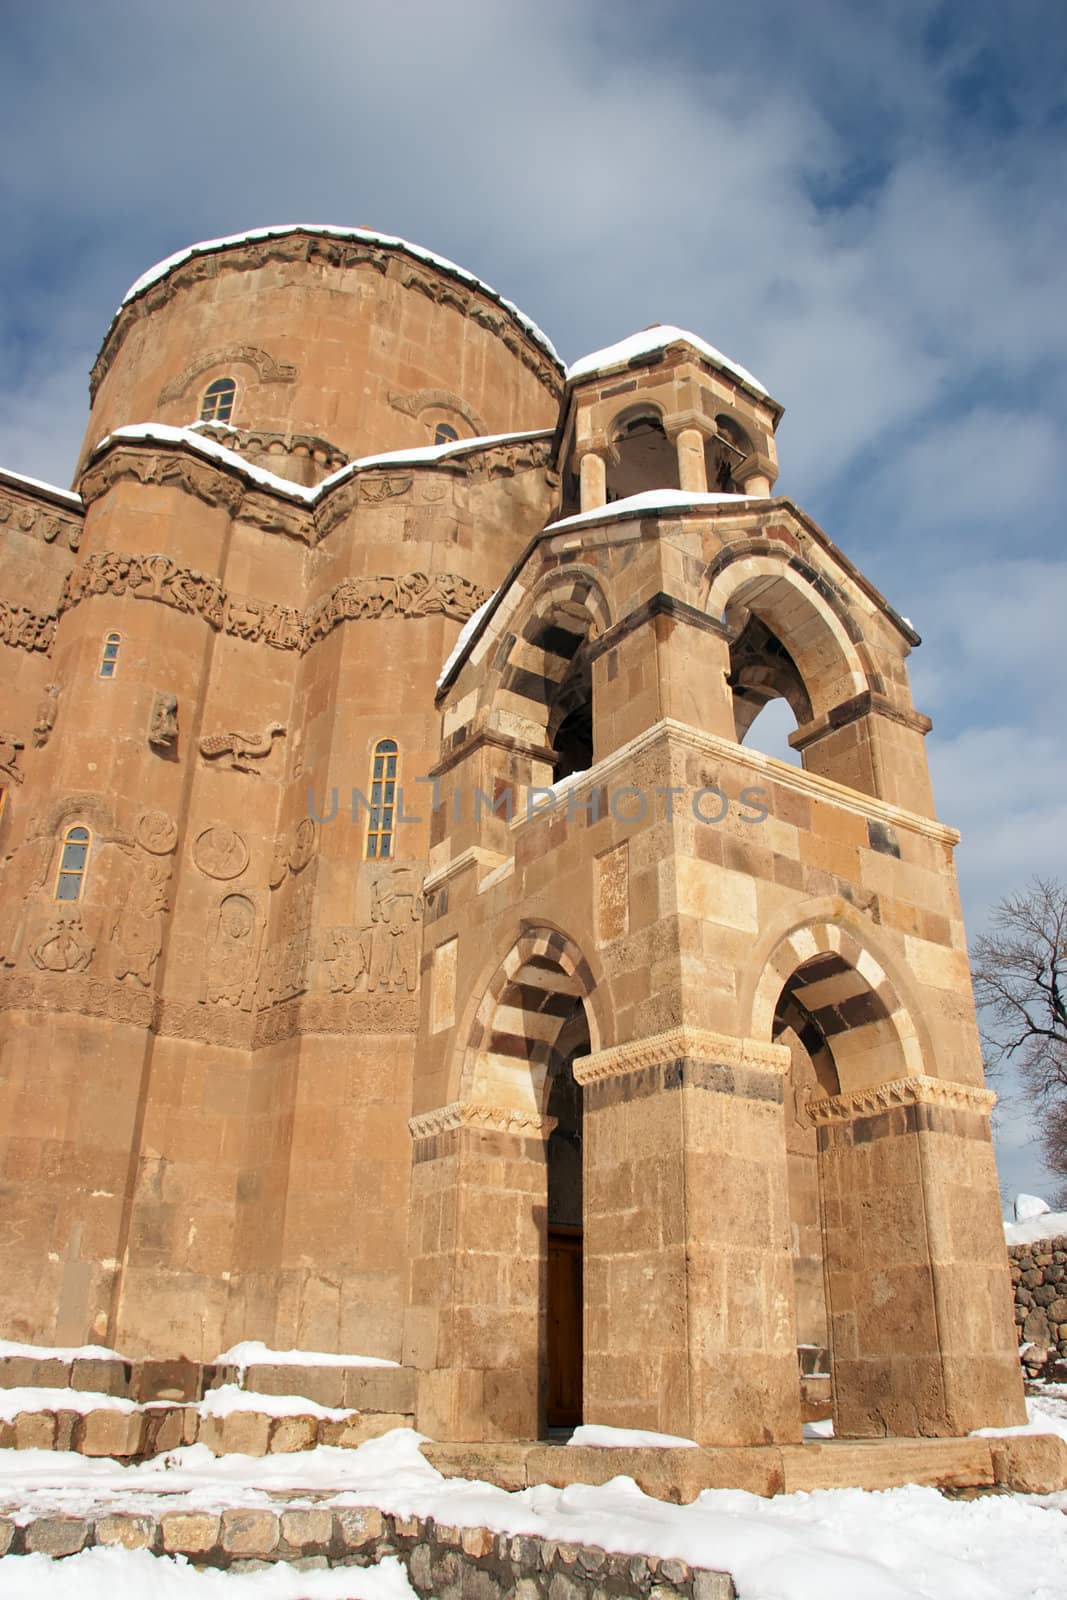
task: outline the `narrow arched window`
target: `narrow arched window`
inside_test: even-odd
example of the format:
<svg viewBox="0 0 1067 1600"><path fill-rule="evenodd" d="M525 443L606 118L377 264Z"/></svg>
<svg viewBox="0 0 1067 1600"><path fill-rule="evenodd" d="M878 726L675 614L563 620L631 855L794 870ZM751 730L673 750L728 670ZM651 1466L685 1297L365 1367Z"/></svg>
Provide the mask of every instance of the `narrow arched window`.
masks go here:
<svg viewBox="0 0 1067 1600"><path fill-rule="evenodd" d="M53 898L60 902L72 903L80 900L83 892L91 837L89 829L82 825L73 825L67 829L64 838Z"/></svg>
<svg viewBox="0 0 1067 1600"><path fill-rule="evenodd" d="M439 445L459 440L458 430L447 422L437 422L434 429L433 441L434 445Z"/></svg>
<svg viewBox="0 0 1067 1600"><path fill-rule="evenodd" d="M373 751L370 791L370 804L365 855L366 860L391 858L394 853L394 823L396 812L398 764L398 746L396 742L387 739L378 741Z"/></svg>
<svg viewBox="0 0 1067 1600"><path fill-rule="evenodd" d="M200 421L229 422L233 412L236 392L236 382L231 378L225 377L214 380L206 389L202 399L200 411Z"/></svg>
<svg viewBox="0 0 1067 1600"><path fill-rule="evenodd" d="M116 674L121 636L118 632L108 632L104 638L102 654L100 659L98 676L102 678L113 678Z"/></svg>

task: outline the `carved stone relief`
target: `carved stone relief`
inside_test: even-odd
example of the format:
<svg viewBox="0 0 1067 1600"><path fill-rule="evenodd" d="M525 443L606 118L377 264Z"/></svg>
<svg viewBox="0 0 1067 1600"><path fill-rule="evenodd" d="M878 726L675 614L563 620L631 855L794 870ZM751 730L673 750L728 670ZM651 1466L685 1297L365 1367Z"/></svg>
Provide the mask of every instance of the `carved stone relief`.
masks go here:
<svg viewBox="0 0 1067 1600"><path fill-rule="evenodd" d="M416 617L441 613L463 622L487 599L489 593L459 574L419 572L344 580L304 611L225 593L217 579L193 569L180 568L167 556L96 552L67 576L57 614L46 616L0 602L0 641L14 647L48 652L53 641L58 617L91 596L110 594L151 600L200 617L215 630L280 649L305 651L343 621L390 615Z"/></svg>
<svg viewBox="0 0 1067 1600"><path fill-rule="evenodd" d="M16 784L21 784L26 776L19 765L19 754L24 748L23 742L10 734L0 733L0 777L6 777Z"/></svg>
<svg viewBox="0 0 1067 1600"><path fill-rule="evenodd" d="M56 907L50 919L42 931L30 945L30 956L35 965L42 970L53 972L80 972L88 968L96 948L83 927L80 912L76 907Z"/></svg>
<svg viewBox="0 0 1067 1600"><path fill-rule="evenodd" d="M146 987L150 986L155 965L162 948L164 920L169 908L167 897L169 866L157 859L138 857L133 862L124 901L112 920L110 935L114 950L114 977L120 980L131 976Z"/></svg>
<svg viewBox="0 0 1067 1600"><path fill-rule="evenodd" d="M257 1008L266 1008L295 997L306 989L306 976L310 946L314 885L310 877L306 880L292 883L282 899L282 904L269 942L263 952L257 987Z"/></svg>
<svg viewBox="0 0 1067 1600"><path fill-rule="evenodd" d="M0 497L0 526L11 527L40 539L45 543L64 545L75 553L80 545L83 529L81 518L74 516L67 517L35 502L21 501Z"/></svg>
<svg viewBox="0 0 1067 1600"><path fill-rule="evenodd" d="M258 921L255 902L244 894L229 894L221 900L212 919L204 981L203 999L208 1003L223 1005L251 1012L255 993L258 944Z"/></svg>
<svg viewBox="0 0 1067 1600"><path fill-rule="evenodd" d="M194 843L192 853L194 863L206 876L224 881L239 877L248 866L249 852L247 843L241 834L225 825L219 824L209 827L199 834Z"/></svg>
<svg viewBox="0 0 1067 1600"><path fill-rule="evenodd" d="M324 930L319 951L330 990L336 994L349 994L359 990L413 993L417 987L421 944L419 927L423 913L423 900L419 878L412 868L399 867L374 882L371 899L371 923L363 927L337 927Z"/></svg>
<svg viewBox="0 0 1067 1600"><path fill-rule="evenodd" d="M489 431L484 419L459 396L451 392L432 388L426 388L407 394L391 390L388 395L389 404L399 411L415 418L423 412L431 409L452 411L463 417L476 436L485 436Z"/></svg>
<svg viewBox="0 0 1067 1600"><path fill-rule="evenodd" d="M264 383L293 383L297 377L297 369L293 364L279 362L261 348L248 345L236 345L209 351L185 368L183 372L166 384L158 396L158 403L162 405L182 397L196 378L215 367L228 366L239 363L253 367L259 380Z"/></svg>
<svg viewBox="0 0 1067 1600"><path fill-rule="evenodd" d="M163 811L151 810L141 814L136 825L135 836L138 844L152 855L165 855L173 851L177 843L178 831L175 821Z"/></svg>
<svg viewBox="0 0 1067 1600"><path fill-rule="evenodd" d="M410 474L405 476L395 475L378 475L359 479L359 493L363 500L372 503L379 503L387 499L402 496L411 490L412 478Z"/></svg>
<svg viewBox="0 0 1067 1600"><path fill-rule="evenodd" d="M317 829L314 820L305 816L296 826L293 837L293 842L288 858L288 866L294 874L301 872L310 861L317 846Z"/></svg>
<svg viewBox="0 0 1067 1600"><path fill-rule="evenodd" d="M286 735L286 725L270 721L262 734L236 731L205 736L200 741L199 747L201 755L207 760L213 760L224 755L228 756L230 770L258 776L259 769L254 763L266 760L272 750L274 738Z"/></svg>
<svg viewBox="0 0 1067 1600"><path fill-rule="evenodd" d="M38 706L34 725L35 745L40 748L47 744L56 720L60 690L59 685L53 683L47 685Z"/></svg>
<svg viewBox="0 0 1067 1600"><path fill-rule="evenodd" d="M159 750L171 750L176 746L179 734L178 723L178 703L176 695L169 692L157 692L154 697L149 722L147 738L149 745Z"/></svg>
<svg viewBox="0 0 1067 1600"><path fill-rule="evenodd" d="M44 832L28 833L20 846L5 857L0 882L0 964L10 967L16 964L24 942L29 918L36 897L47 881L55 840Z"/></svg>

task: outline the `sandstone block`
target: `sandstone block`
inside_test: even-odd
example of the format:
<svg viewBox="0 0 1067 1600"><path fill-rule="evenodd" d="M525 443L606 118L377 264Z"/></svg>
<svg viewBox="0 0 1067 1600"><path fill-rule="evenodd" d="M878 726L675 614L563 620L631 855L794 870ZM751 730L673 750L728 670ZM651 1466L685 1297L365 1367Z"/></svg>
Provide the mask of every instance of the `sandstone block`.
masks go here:
<svg viewBox="0 0 1067 1600"><path fill-rule="evenodd" d="M16 1449L16 1433L14 1421L0 1420L0 1449Z"/></svg>
<svg viewBox="0 0 1067 1600"><path fill-rule="evenodd" d="M0 1359L0 1388L27 1387L61 1388L70 1386L71 1363L53 1359L39 1359L32 1357L15 1356Z"/></svg>
<svg viewBox="0 0 1067 1600"><path fill-rule="evenodd" d="M38 1518L26 1526L24 1533L27 1553L38 1553L56 1558L75 1554L84 1548L89 1537L90 1525L85 1519L69 1517Z"/></svg>
<svg viewBox="0 0 1067 1600"><path fill-rule="evenodd" d="M99 1409L85 1413L75 1431L76 1448L86 1456L107 1456L119 1458L134 1456L141 1452L144 1429L143 1413Z"/></svg>
<svg viewBox="0 0 1067 1600"><path fill-rule="evenodd" d="M314 1447L317 1441L319 1419L312 1416L288 1416L274 1419L269 1435L269 1452L274 1453L286 1453L306 1450Z"/></svg>
<svg viewBox="0 0 1067 1600"><path fill-rule="evenodd" d="M414 1413L416 1394L416 1374L411 1368L393 1368L349 1367L344 1370L344 1399L336 1403L364 1412L380 1412L410 1414Z"/></svg>
<svg viewBox="0 0 1067 1600"><path fill-rule="evenodd" d="M130 1370L129 1364L119 1359L105 1359L77 1358L71 1365L70 1387L82 1392L107 1394L111 1396L128 1397Z"/></svg>
<svg viewBox="0 0 1067 1600"><path fill-rule="evenodd" d="M330 1407L341 1407L344 1403L344 1368L282 1364L253 1364L246 1369L243 1386L248 1392L275 1395L298 1395Z"/></svg>
<svg viewBox="0 0 1067 1600"><path fill-rule="evenodd" d="M50 1412L21 1412L14 1418L15 1449L53 1449L55 1436L55 1414Z"/></svg>
<svg viewBox="0 0 1067 1600"><path fill-rule="evenodd" d="M180 1358L173 1360L143 1360L135 1365L130 1383L130 1397L142 1403L164 1400L181 1401L196 1401L201 1397L202 1369L199 1363Z"/></svg>
<svg viewBox="0 0 1067 1600"><path fill-rule="evenodd" d="M179 1447L197 1442L200 1420L198 1412L194 1406L156 1407L145 1412L145 1428L143 1442L143 1453L147 1455L164 1454Z"/></svg>
<svg viewBox="0 0 1067 1600"><path fill-rule="evenodd" d="M727 1573L693 1568L692 1578L693 1592L693 1600L735 1600L735 1590L731 1576Z"/></svg>
<svg viewBox="0 0 1067 1600"><path fill-rule="evenodd" d="M994 1475L997 1482L1021 1493L1054 1493L1067 1488L1067 1442L1055 1435L1017 1435L991 1439Z"/></svg>
<svg viewBox="0 0 1067 1600"><path fill-rule="evenodd" d="M385 1413L371 1413L363 1415L356 1413L345 1420L321 1419L318 1428L318 1443L341 1448L356 1448L369 1439L377 1437L397 1427L410 1426L412 1420L411 1416Z"/></svg>
<svg viewBox="0 0 1067 1600"><path fill-rule="evenodd" d="M12 1547L15 1531L15 1523L6 1517L0 1519L0 1557L6 1555Z"/></svg>
<svg viewBox="0 0 1067 1600"><path fill-rule="evenodd" d="M155 1520L148 1516L129 1514L114 1514L96 1519L94 1526L94 1542L99 1545L120 1547L127 1549L151 1549L156 1540L157 1526Z"/></svg>
<svg viewBox="0 0 1067 1600"><path fill-rule="evenodd" d="M281 1512L281 1535L286 1544L306 1551L309 1547L326 1548L330 1543L333 1532L333 1515L330 1511L311 1509L297 1509Z"/></svg>
<svg viewBox="0 0 1067 1600"><path fill-rule="evenodd" d="M241 1411L219 1416L201 1416L199 1430L199 1442L205 1444L216 1454L244 1454L254 1456L262 1456L268 1453L272 1418L262 1413Z"/></svg>
<svg viewBox="0 0 1067 1600"><path fill-rule="evenodd" d="M384 1526L382 1513L375 1507L346 1507L338 1509L334 1515L337 1529L345 1548L351 1550L362 1550L382 1537Z"/></svg>
<svg viewBox="0 0 1067 1600"><path fill-rule="evenodd" d="M201 1512L173 1512L162 1515L160 1525L163 1547L168 1553L192 1555L207 1553L219 1543L221 1517L217 1514Z"/></svg>
<svg viewBox="0 0 1067 1600"><path fill-rule="evenodd" d="M228 1553L236 1556L264 1558L272 1554L278 1545L280 1535L278 1514L268 1510L249 1510L230 1509L223 1511L221 1521L221 1547Z"/></svg>

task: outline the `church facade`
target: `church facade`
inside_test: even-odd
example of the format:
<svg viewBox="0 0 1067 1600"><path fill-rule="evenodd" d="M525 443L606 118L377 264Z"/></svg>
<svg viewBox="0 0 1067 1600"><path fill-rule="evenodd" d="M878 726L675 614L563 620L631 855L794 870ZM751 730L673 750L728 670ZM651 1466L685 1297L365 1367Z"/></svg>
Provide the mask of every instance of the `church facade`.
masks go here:
<svg viewBox="0 0 1067 1600"><path fill-rule="evenodd" d="M0 1336L207 1361L235 1341L387 1357L416 1370L419 1427L446 1439L525 1439L584 1418L734 1445L800 1438L798 1349L828 1353L839 1435L944 1434L1023 1420L1022 1395L985 1090L953 860L956 833L937 820L905 662L918 636L798 505L774 493L779 406L753 376L683 329L654 328L565 370L543 333L471 274L403 241L361 229L282 228L192 247L136 283L114 318L91 376L91 418L71 492L0 472L0 1239ZM793 711L797 767L743 743L762 706L781 696Z"/></svg>

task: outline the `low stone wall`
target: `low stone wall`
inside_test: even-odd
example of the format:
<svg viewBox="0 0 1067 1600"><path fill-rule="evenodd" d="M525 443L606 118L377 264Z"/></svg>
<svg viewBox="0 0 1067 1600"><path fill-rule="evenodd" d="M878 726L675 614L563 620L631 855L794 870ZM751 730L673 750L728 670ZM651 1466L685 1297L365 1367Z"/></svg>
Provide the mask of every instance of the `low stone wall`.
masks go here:
<svg viewBox="0 0 1067 1600"><path fill-rule="evenodd" d="M416 1592L427 1600L455 1600L475 1595L481 1600L622 1600L627 1596L655 1600L737 1600L729 1574L694 1568L681 1559L612 1553L596 1547L440 1525L429 1519L399 1517L364 1507L333 1509L303 1507L275 1510L172 1511L157 1515L114 1513L93 1519L53 1516L20 1523L0 1517L0 1555L42 1554L59 1560L96 1545L147 1550L158 1555L183 1556L195 1565L241 1572L263 1570L279 1560L302 1569L373 1565L390 1556L400 1559Z"/></svg>
<svg viewBox="0 0 1067 1600"><path fill-rule="evenodd" d="M1015 1316L1024 1367L1029 1375L1067 1377L1067 1368L1063 1374L1049 1372L1050 1364L1067 1360L1067 1234L1026 1244L1008 1245L1008 1253L1015 1300Z"/></svg>

